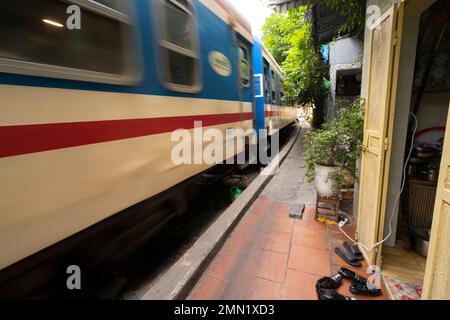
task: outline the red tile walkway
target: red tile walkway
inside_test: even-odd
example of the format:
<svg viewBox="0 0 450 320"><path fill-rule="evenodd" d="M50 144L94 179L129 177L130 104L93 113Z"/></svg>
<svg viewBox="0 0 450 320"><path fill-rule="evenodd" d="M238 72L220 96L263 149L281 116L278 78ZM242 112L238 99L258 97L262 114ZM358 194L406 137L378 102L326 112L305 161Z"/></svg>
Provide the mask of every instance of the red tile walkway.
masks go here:
<svg viewBox="0 0 450 320"><path fill-rule="evenodd" d="M341 266L349 267L338 257L334 253L334 247L341 246L345 237L338 231L336 226L328 226L314 220L314 208L307 208L302 220L289 218L290 203L277 201L268 196L260 196L232 233L188 297L188 299L203 300L217 299L230 300L276 300L280 299L305 300L316 300L315 283L320 277L334 275ZM338 291L346 295L351 295L348 290L350 282L346 280ZM365 262L361 268L352 268L364 277L367 266ZM345 228L354 234L354 224ZM385 295L376 299L387 299L386 291L382 288ZM359 296L358 299L374 299Z"/></svg>

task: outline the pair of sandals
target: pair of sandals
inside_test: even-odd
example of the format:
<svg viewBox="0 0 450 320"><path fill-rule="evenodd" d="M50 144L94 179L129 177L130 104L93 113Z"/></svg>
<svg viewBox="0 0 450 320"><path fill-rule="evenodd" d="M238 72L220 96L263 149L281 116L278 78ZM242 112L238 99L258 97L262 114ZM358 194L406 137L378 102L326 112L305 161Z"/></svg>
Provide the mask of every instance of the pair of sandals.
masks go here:
<svg viewBox="0 0 450 320"><path fill-rule="evenodd" d="M361 261L365 259L364 258L362 254L357 245L350 244L348 241L344 241L343 245L345 249L345 251L341 248L335 248L335 253L341 258L348 264L351 266L356 267L360 267L361 265Z"/></svg>
<svg viewBox="0 0 450 320"><path fill-rule="evenodd" d="M341 294L336 291L341 285L344 278L352 281L350 288L350 292L355 295L364 295L372 297L380 296L382 293L381 289L372 289L368 287L367 283L367 279L352 271L346 268L341 268L336 275L329 277L324 277L318 280L316 284L316 290L319 300L357 300L357 297L348 297Z"/></svg>

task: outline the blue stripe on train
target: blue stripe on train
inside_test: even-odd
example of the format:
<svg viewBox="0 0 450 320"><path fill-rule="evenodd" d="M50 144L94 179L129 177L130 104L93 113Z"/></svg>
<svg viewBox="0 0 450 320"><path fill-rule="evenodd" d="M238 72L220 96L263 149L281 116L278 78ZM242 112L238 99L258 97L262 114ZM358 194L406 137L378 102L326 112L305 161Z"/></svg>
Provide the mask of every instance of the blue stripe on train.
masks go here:
<svg viewBox="0 0 450 320"><path fill-rule="evenodd" d="M162 85L158 77L156 54L157 50L155 34L152 14L154 10L149 6L150 0L135 0L139 34L142 48L138 50L143 62L140 67L142 67L143 79L137 86L123 86L40 77L0 73L0 84L17 85L82 90L154 95L224 100L241 100L248 102L252 102L252 88L245 89L241 99L239 94L238 77L236 73L238 69L237 56L237 50L233 41L230 26L218 17L199 1L193 1L197 16L197 22L199 30L199 37L201 52L202 90L197 94L188 94L169 91ZM208 62L208 56L211 51L219 51L229 58L234 67L231 76L223 77L214 72Z"/></svg>

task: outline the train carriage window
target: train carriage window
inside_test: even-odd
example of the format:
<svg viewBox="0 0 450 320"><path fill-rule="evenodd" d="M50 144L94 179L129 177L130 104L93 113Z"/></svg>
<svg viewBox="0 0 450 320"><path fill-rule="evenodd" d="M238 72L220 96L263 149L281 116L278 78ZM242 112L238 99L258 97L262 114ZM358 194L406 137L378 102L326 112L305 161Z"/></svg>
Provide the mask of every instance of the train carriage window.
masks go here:
<svg viewBox="0 0 450 320"><path fill-rule="evenodd" d="M281 102L280 104L284 106L286 105L285 96L285 84L283 80L281 80L280 83L280 102Z"/></svg>
<svg viewBox="0 0 450 320"><path fill-rule="evenodd" d="M280 100L280 95L281 97L280 92L281 92L280 89L280 79L277 74L276 79L276 103L277 105L281 105Z"/></svg>
<svg viewBox="0 0 450 320"><path fill-rule="evenodd" d="M276 104L276 80L274 71L271 71L271 94L272 92L271 98L272 104Z"/></svg>
<svg viewBox="0 0 450 320"><path fill-rule="evenodd" d="M268 65L264 58L264 88L265 104L270 104L270 98L269 87L268 70Z"/></svg>
<svg viewBox="0 0 450 320"><path fill-rule="evenodd" d="M160 45L163 62L162 74L164 82L170 90L184 92L197 92L200 88L200 74L199 70L200 66L199 59L197 35L197 31L194 12L189 0L161 0L163 12L161 24L161 34Z"/></svg>
<svg viewBox="0 0 450 320"><path fill-rule="evenodd" d="M248 51L246 47L242 45L239 48L239 52L240 72L241 86L245 87L249 87L250 83L250 79L249 72L250 74L249 66Z"/></svg>
<svg viewBox="0 0 450 320"><path fill-rule="evenodd" d="M132 46L130 34L132 27L129 16L124 13L126 7L122 1L118 0L100 1L91 1L79 0L75 1L49 0L16 0L12 1L0 1L0 71L5 72L67 79L119 84L133 83L136 79L134 60L130 51ZM71 2L79 5L81 12L81 29L70 30L65 24L69 16L66 11Z"/></svg>

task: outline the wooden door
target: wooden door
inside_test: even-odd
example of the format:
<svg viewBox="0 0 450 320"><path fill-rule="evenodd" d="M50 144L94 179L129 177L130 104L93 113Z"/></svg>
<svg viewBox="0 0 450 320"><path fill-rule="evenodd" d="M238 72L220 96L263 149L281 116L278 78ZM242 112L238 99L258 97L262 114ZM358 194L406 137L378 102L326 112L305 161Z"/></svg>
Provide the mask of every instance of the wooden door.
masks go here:
<svg viewBox="0 0 450 320"><path fill-rule="evenodd" d="M448 117L445 138L444 148L442 158L434 212L431 236L424 281L423 290L423 299L441 299L450 300L450 129L450 117Z"/></svg>
<svg viewBox="0 0 450 320"><path fill-rule="evenodd" d="M386 203L387 175L386 170L389 166L390 148L392 137L392 128L396 94L400 40L403 18L404 3L393 5L375 24L370 30L369 39L369 49L367 91L365 109L365 122L363 148L361 163L360 196L359 200L357 238L363 244L360 248L369 264L376 265L382 252L379 247L368 250L364 247L371 248L383 237L383 227Z"/></svg>

